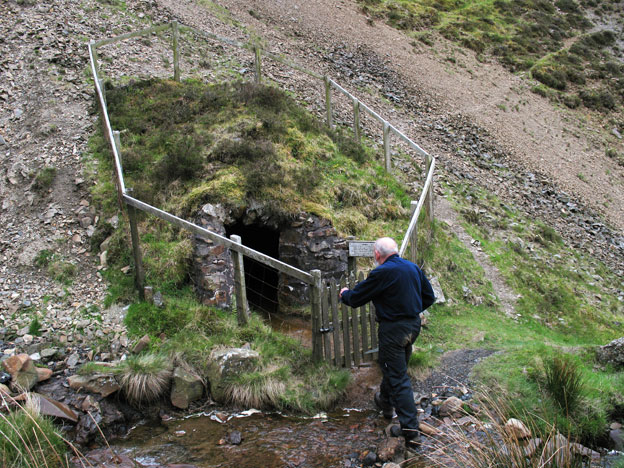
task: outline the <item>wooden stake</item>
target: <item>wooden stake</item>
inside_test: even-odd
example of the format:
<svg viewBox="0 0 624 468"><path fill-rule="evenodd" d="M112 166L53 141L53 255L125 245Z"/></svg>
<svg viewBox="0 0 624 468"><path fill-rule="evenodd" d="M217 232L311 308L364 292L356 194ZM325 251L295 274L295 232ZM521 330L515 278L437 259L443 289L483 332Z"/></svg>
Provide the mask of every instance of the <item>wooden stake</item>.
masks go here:
<svg viewBox="0 0 624 468"><path fill-rule="evenodd" d="M360 143L360 104L358 100L354 98L353 101L354 124L354 132L355 140Z"/></svg>
<svg viewBox="0 0 624 468"><path fill-rule="evenodd" d="M255 59L255 80L256 84L260 84L262 80L261 77L261 51L260 47L256 46L254 47Z"/></svg>
<svg viewBox="0 0 624 468"><path fill-rule="evenodd" d="M173 21L171 24L172 28L173 44L173 54L174 76L174 81L180 82L180 77L179 54L179 27L177 21Z"/></svg>
<svg viewBox="0 0 624 468"><path fill-rule="evenodd" d="M384 156L385 168L386 172L390 172L392 166L391 161L390 138L390 128L389 123L384 121L383 128L383 136Z"/></svg>
<svg viewBox="0 0 624 468"><path fill-rule="evenodd" d="M143 268L138 229L136 211L134 207L130 205L126 205L131 229L131 235L135 268L135 286L138 291L140 300L144 300L144 272Z"/></svg>
<svg viewBox="0 0 624 468"><path fill-rule="evenodd" d="M326 76L324 76L325 91L325 95L326 113L327 126L331 129L333 125L332 111L331 96L331 84L329 78Z"/></svg>

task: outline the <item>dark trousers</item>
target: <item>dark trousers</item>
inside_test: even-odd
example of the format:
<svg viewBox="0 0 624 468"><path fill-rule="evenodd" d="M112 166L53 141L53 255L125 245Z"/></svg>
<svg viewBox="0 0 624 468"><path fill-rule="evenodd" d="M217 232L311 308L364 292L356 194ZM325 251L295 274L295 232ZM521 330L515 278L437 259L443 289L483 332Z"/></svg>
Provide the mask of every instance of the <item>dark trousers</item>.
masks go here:
<svg viewBox="0 0 624 468"><path fill-rule="evenodd" d="M404 435L408 438L417 436L419 426L416 407L414 400L411 381L407 373L407 369L412 350L412 346L420 331L420 318L415 319L392 322L380 322L378 330L379 348L379 363L383 376L380 389L380 395L383 402L393 406L397 414Z"/></svg>

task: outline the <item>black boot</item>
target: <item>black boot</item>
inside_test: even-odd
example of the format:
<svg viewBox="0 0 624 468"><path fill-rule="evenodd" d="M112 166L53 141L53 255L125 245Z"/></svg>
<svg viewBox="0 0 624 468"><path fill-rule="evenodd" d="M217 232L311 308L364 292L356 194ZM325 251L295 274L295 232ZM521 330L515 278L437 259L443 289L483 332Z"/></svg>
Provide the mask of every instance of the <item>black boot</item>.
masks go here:
<svg viewBox="0 0 624 468"><path fill-rule="evenodd" d="M382 411L384 418L388 419L392 419L394 416L394 410L391 404L385 401L381 397L381 392L376 392L374 396L374 402L378 409Z"/></svg>

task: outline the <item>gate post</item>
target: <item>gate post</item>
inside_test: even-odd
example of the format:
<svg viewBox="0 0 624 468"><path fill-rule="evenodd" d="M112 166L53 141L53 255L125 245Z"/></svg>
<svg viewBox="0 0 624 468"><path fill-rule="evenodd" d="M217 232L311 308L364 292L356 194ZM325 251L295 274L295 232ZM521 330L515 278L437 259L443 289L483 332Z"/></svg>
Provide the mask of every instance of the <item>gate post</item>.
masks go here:
<svg viewBox="0 0 624 468"><path fill-rule="evenodd" d="M311 290L311 307L312 323L313 357L315 361L321 360L323 356L322 341L322 337L320 331L321 320L322 294L322 287L321 270L313 270L310 272L313 277L313 282Z"/></svg>
<svg viewBox="0 0 624 468"><path fill-rule="evenodd" d="M392 166L391 160L390 139L390 127L388 122L384 121L383 126L383 139L384 155L384 159L385 169L387 173L391 172Z"/></svg>
<svg viewBox="0 0 624 468"><path fill-rule="evenodd" d="M249 315L249 310L246 292L245 276L244 271L243 255L237 251L231 249L231 253L233 258L234 272L236 303L238 323L240 327L248 323ZM230 239L237 244L241 244L241 237L237 235L231 235Z"/></svg>

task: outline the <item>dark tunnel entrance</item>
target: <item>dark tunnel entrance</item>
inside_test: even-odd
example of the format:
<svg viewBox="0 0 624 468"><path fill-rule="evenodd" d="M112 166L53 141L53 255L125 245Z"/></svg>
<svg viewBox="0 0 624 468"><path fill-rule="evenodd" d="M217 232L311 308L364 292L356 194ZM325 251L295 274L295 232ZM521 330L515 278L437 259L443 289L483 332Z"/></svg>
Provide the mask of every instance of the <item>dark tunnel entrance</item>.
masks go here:
<svg viewBox="0 0 624 468"><path fill-rule="evenodd" d="M269 313L278 312L278 294L279 272L274 269L245 256L244 261L245 279L248 302L251 309L263 311ZM279 258L279 232L264 226L256 225L246 225L240 222L226 226L226 233L228 237L233 234L240 236L244 245L274 258Z"/></svg>

